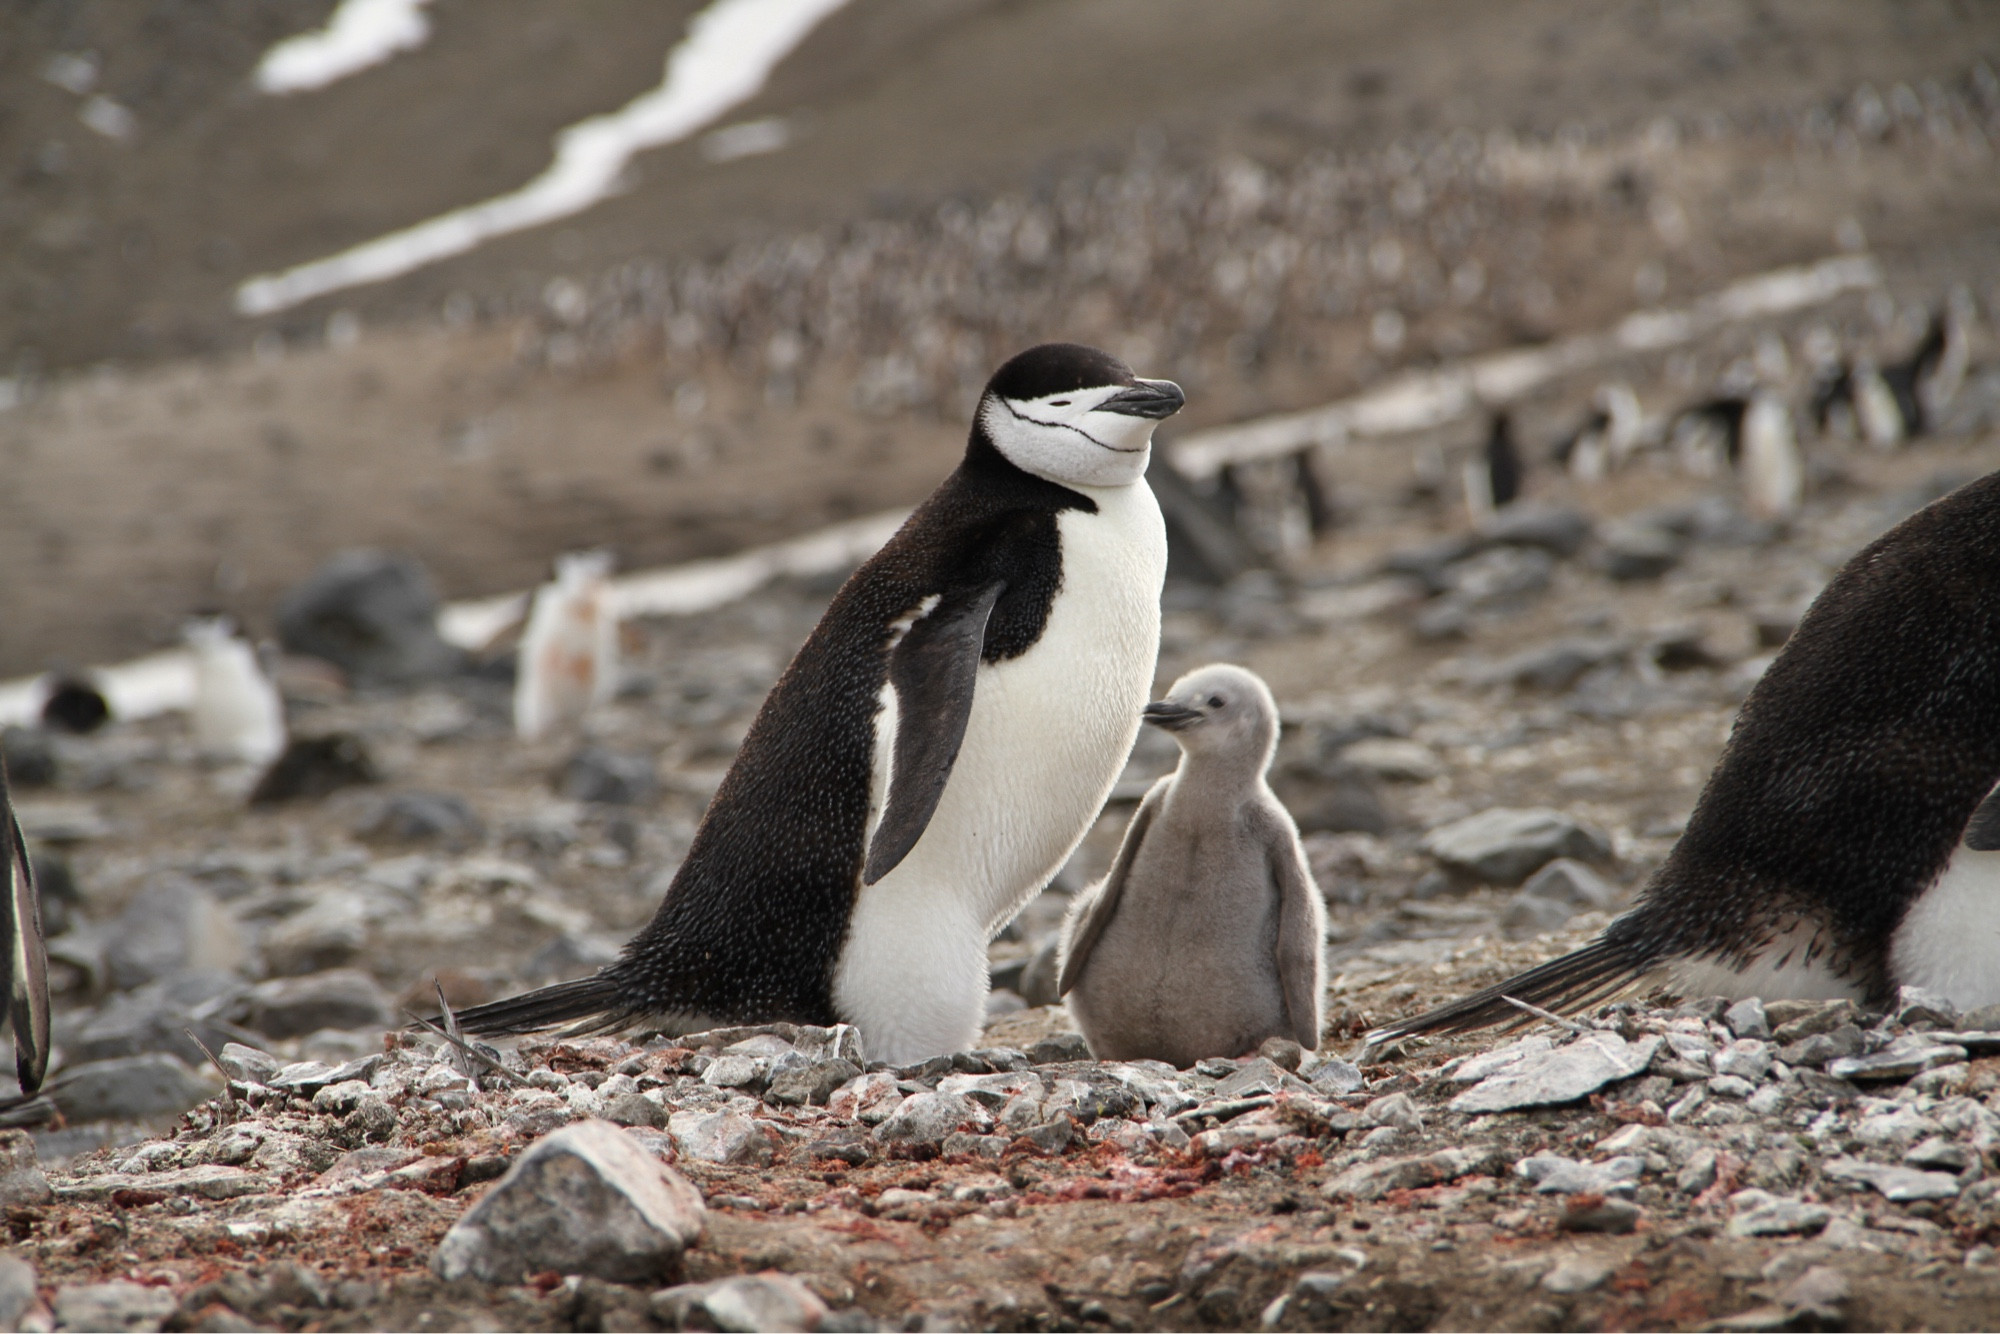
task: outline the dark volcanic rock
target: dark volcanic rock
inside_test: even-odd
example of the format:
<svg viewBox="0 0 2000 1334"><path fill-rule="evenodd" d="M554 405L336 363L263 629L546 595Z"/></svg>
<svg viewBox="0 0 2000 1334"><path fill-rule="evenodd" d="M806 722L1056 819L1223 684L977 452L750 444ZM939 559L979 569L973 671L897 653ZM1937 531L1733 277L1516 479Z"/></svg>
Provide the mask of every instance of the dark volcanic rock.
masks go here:
<svg viewBox="0 0 2000 1334"><path fill-rule="evenodd" d="M404 684L448 675L462 667L463 655L439 637L436 627L438 601L424 568L411 558L380 551L358 549L338 553L282 599L277 610L278 631L285 649L333 662L357 686Z"/></svg>
<svg viewBox="0 0 2000 1334"><path fill-rule="evenodd" d="M319 798L346 787L380 782L380 774L367 747L358 735L340 732L321 736L293 738L282 753L263 774L250 796L251 805L265 805L300 799Z"/></svg>

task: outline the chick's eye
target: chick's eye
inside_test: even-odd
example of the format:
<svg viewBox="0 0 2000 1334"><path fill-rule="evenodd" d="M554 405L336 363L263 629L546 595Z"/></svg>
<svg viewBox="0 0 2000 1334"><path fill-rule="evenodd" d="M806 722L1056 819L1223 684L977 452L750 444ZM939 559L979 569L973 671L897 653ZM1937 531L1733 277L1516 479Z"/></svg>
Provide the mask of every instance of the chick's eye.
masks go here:
<svg viewBox="0 0 2000 1334"><path fill-rule="evenodd" d="M1208 700L1209 707L1214 708L1221 708L1225 702L1222 696L1218 695L1211 695Z"/></svg>

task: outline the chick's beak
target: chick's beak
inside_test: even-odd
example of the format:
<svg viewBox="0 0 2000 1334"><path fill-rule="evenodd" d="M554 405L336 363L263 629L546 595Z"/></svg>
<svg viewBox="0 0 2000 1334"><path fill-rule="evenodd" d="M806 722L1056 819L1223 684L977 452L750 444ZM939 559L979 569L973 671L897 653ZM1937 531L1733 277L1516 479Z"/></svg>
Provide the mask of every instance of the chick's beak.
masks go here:
<svg viewBox="0 0 2000 1334"><path fill-rule="evenodd" d="M1170 732L1181 731L1201 720L1203 716L1200 711L1171 701L1158 701L1147 704L1142 711L1143 720Z"/></svg>
<svg viewBox="0 0 2000 1334"><path fill-rule="evenodd" d="M1185 394L1173 381L1139 379L1130 387L1099 404L1095 410L1153 419L1163 419L1177 413L1185 405Z"/></svg>

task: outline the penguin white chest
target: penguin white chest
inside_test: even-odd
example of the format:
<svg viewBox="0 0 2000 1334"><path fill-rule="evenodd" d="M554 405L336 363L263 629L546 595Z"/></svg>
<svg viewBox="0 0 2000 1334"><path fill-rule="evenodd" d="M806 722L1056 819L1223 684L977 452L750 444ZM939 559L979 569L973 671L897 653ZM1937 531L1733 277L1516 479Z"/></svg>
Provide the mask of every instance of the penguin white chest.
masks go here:
<svg viewBox="0 0 2000 1334"><path fill-rule="evenodd" d="M1982 851L1960 844L1937 881L1910 906L1892 938L1889 961L1892 978L1896 984L1920 987L1945 996L1965 1011L2000 1002L2000 851Z"/></svg>
<svg viewBox="0 0 2000 1334"><path fill-rule="evenodd" d="M835 982L836 1007L863 1030L871 1056L898 1061L955 1049L975 1039L984 1013L987 941L1062 866L1101 808L1133 744L1156 665L1166 552L1164 522L1150 489L1143 484L1083 491L1097 504L1097 512L1063 511L1058 519L1063 576L1040 637L1018 657L979 667L963 744L927 830L900 865L857 897ZM893 743L895 710L886 708L877 720L877 756Z"/></svg>

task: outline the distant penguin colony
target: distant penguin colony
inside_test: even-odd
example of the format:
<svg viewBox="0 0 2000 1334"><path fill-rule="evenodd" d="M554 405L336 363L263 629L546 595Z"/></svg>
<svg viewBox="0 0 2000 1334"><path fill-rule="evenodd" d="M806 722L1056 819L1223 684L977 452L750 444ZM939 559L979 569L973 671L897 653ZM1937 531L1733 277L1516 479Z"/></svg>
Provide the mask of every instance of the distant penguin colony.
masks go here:
<svg viewBox="0 0 2000 1334"><path fill-rule="evenodd" d="M984 1021L988 941L1059 869L1098 814L1134 741L1157 657L1166 543L1162 514L1144 479L1154 426L1185 402L1172 382L1141 379L1115 358L1088 347L1050 343L1019 354L999 369L981 395L962 462L894 537L847 581L762 706L651 923L599 974L461 1013L467 1031L494 1034L574 1024L585 1030L768 1021L856 1024L872 1056L901 1064L974 1044Z"/></svg>
<svg viewBox="0 0 2000 1334"><path fill-rule="evenodd" d="M1284 1037L1316 1049L1320 1034L1325 911L1292 819L1265 782L1278 734L1278 709L1265 682L1244 668L1217 664L1188 673L1143 716L1172 734L1183 750L1182 764L1150 789L1132 818L1109 875L1076 898L1064 924L1059 988L1095 1055L1104 1060L1158 1059L1184 1067L1204 1058L1252 1054L1267 1037Z"/></svg>
<svg viewBox="0 0 2000 1334"><path fill-rule="evenodd" d="M1633 908L1590 945L1461 1000L1378 1031L1371 1040L1474 1029L1519 1018L1508 998L1557 1010L1573 1011L1658 979L1687 994L1885 1002L1903 984L1932 990L1967 1009L2000 1002L2000 645L2000 473L1992 473L1931 504L1860 551L1825 589L1743 705L1729 741L1682 837Z"/></svg>

